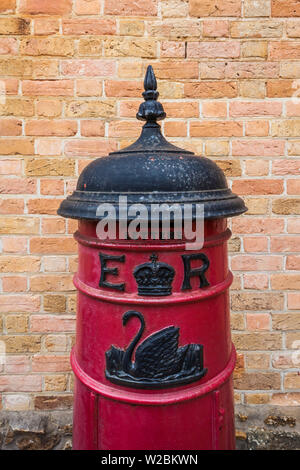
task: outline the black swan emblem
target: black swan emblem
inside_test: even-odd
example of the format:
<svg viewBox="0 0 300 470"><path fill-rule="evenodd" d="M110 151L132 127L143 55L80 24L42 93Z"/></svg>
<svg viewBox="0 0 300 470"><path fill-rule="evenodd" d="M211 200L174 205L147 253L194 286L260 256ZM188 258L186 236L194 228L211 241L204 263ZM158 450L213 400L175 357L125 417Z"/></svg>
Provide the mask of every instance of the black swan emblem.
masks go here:
<svg viewBox="0 0 300 470"><path fill-rule="evenodd" d="M147 338L136 348L136 347L142 336L145 328L145 321L143 316L140 312L132 311L128 311L123 316L123 325L125 326L130 318L137 317L140 321L141 325L139 331L125 351L113 346L106 352L106 369L105 374L107 379L114 383L126 386L141 388L161 388L175 386L190 383L199 379L205 375L208 370L203 368L203 346L199 344L190 344L182 347L178 347L179 339L179 328L172 326L163 329L151 335ZM133 363L132 358L135 349L135 360Z"/></svg>

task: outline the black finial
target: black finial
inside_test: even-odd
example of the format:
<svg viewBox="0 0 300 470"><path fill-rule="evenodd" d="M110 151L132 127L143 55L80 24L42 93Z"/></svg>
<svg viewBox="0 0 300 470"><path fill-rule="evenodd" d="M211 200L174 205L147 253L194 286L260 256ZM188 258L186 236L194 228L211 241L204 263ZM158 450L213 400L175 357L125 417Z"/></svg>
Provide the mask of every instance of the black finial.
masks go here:
<svg viewBox="0 0 300 470"><path fill-rule="evenodd" d="M163 107L160 102L157 101L159 94L157 90L157 83L155 75L153 69L151 65L148 65L144 81L144 87L145 91L142 94L145 100L145 102L141 104L138 112L136 116L138 120L144 120L148 122L154 123L158 120L163 120L166 116Z"/></svg>

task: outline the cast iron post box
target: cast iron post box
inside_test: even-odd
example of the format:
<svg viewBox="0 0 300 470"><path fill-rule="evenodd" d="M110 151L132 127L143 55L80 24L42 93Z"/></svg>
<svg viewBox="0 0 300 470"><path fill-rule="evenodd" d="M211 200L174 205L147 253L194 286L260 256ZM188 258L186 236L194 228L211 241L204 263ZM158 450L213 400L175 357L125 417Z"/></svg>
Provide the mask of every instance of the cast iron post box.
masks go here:
<svg viewBox="0 0 300 470"><path fill-rule="evenodd" d="M158 96L156 80L151 65L146 71L144 99L137 114L138 119L146 121L139 139L129 147L93 161L83 170L74 193L62 202L58 212L61 216L78 219L79 225L75 237L78 242L79 264L74 280L78 295L76 344L70 357L75 377L73 445L74 449L125 450L182 450L233 449L235 444L232 375L235 363L235 351L231 341L229 310L229 288L233 277L228 268L227 242L231 234L225 218L242 214L246 209L242 200L231 192L222 171L214 162L168 143L162 135L158 121L165 118L163 107L157 100ZM162 204L172 206L170 236L165 238L164 217L153 211L157 232L150 231L148 218L145 235L136 240L124 235L130 224L134 222L133 209L149 213ZM187 246L187 237L176 238L175 211L185 207L191 227L195 227L197 207L204 208L204 246ZM99 231L106 217L107 237L99 237ZM116 217L116 230L110 230L114 212Z"/></svg>

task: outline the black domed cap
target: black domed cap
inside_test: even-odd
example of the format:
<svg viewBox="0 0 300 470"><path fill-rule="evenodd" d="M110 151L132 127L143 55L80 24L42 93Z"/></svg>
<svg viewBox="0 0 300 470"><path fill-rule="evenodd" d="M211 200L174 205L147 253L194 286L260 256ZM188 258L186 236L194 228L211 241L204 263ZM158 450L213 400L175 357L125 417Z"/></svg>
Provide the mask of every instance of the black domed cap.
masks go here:
<svg viewBox="0 0 300 470"><path fill-rule="evenodd" d="M151 204L173 203L184 204L192 204L194 217L196 204L204 204L204 214L206 219L221 218L239 215L247 210L242 199L232 193L228 187L224 173L212 160L194 155L193 153L179 148L169 143L163 136L157 120L164 119L166 115L161 104L157 100L159 95L155 76L152 67L148 66L144 83L145 92L143 94L145 102L141 104L137 114L137 119L146 121L139 139L132 145L120 151L110 153L108 156L96 159L85 168L78 179L77 187L73 194L61 203L58 214L68 218L98 220L102 218L95 213L99 204L110 203L114 206L118 216L119 196L126 196L128 204L141 203L150 208Z"/></svg>

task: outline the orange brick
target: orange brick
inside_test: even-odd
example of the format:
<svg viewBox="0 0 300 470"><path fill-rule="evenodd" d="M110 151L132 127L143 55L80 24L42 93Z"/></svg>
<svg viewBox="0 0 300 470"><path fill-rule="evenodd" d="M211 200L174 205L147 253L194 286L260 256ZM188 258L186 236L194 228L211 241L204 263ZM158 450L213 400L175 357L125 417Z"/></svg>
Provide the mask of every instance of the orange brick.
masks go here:
<svg viewBox="0 0 300 470"><path fill-rule="evenodd" d="M250 179L248 180L244 179L241 179L233 181L232 190L238 194L243 195L254 195L275 194L281 194L283 191L283 180L259 179Z"/></svg>
<svg viewBox="0 0 300 470"><path fill-rule="evenodd" d="M23 214L24 212L24 200L20 199L13 199L9 198L9 199L2 198L0 202L0 214Z"/></svg>
<svg viewBox="0 0 300 470"><path fill-rule="evenodd" d="M8 277L4 277L2 278L2 282L3 292L23 292L27 290L27 278L24 276L10 276Z"/></svg>
<svg viewBox="0 0 300 470"><path fill-rule="evenodd" d="M74 81L72 80L24 80L22 86L23 95L44 96L74 96Z"/></svg>
<svg viewBox="0 0 300 470"><path fill-rule="evenodd" d="M288 257L287 255L286 265L286 269L289 270L300 270L300 255L289 255ZM299 239L298 242L299 244Z"/></svg>
<svg viewBox="0 0 300 470"><path fill-rule="evenodd" d="M75 325L76 319L74 316L66 315L55 316L45 315L33 315L31 318L31 331L34 332L48 333L49 332L60 332L64 333L69 332L75 332Z"/></svg>
<svg viewBox="0 0 300 470"><path fill-rule="evenodd" d="M190 124L190 133L191 137L224 137L241 136L243 131L242 127L242 123L238 122L220 121L208 121L196 122L192 121Z"/></svg>
<svg viewBox="0 0 300 470"><path fill-rule="evenodd" d="M42 391L42 377L35 375L30 375L4 375L0 377L0 391L9 392L27 392Z"/></svg>
<svg viewBox="0 0 300 470"><path fill-rule="evenodd" d="M3 194L23 194L21 193L30 194L34 194L36 191L36 182L34 179L16 178L0 178L0 192Z"/></svg>
<svg viewBox="0 0 300 470"><path fill-rule="evenodd" d="M275 290L298 290L300 287L300 278L299 274L272 274L271 277L271 288Z"/></svg>
<svg viewBox="0 0 300 470"><path fill-rule="evenodd" d="M137 2L134 0L105 0L104 9L104 14L108 15L129 16L156 16L157 12L157 0L140 0Z"/></svg>
<svg viewBox="0 0 300 470"><path fill-rule="evenodd" d="M262 314L256 313L252 314L247 312L246 316L246 320L247 328L249 331L254 330L266 330L270 329L270 315L268 314Z"/></svg>
<svg viewBox="0 0 300 470"><path fill-rule="evenodd" d="M244 273L244 288L247 289L263 290L268 288L268 275L266 274L259 274L261 273L255 274L250 274L246 273L245 275Z"/></svg>
<svg viewBox="0 0 300 470"><path fill-rule="evenodd" d="M254 102L234 101L236 102L231 102L229 108L229 112L230 116L234 117L247 116L273 116L277 117L281 116L282 112L282 104L277 102Z"/></svg>
<svg viewBox="0 0 300 470"><path fill-rule="evenodd" d="M267 237L263 237L261 236L259 237L244 237L244 250L247 252L266 252L268 248L268 241Z"/></svg>
<svg viewBox="0 0 300 470"><path fill-rule="evenodd" d="M183 42L169 41L163 41L161 42L160 51L161 57L166 58L184 58L185 56L185 43Z"/></svg>
<svg viewBox="0 0 300 470"><path fill-rule="evenodd" d="M206 16L241 16L241 0L190 0L190 15L199 17Z"/></svg>
<svg viewBox="0 0 300 470"><path fill-rule="evenodd" d="M245 165L245 173L249 176L264 176L268 175L269 171L269 161L263 160L246 160Z"/></svg>
<svg viewBox="0 0 300 470"><path fill-rule="evenodd" d="M83 157L81 156L91 157L95 156L99 157L101 156L105 156L109 153L115 151L117 147L116 143L111 141L105 140L91 140L93 139L85 140L79 140L75 139L77 140L68 141L65 146L65 154L68 156L76 156ZM130 130L132 133L132 126Z"/></svg>
<svg viewBox="0 0 300 470"><path fill-rule="evenodd" d="M81 76L91 77L95 76L104 77L110 77L115 75L116 68L116 64L114 61L98 59L89 59L83 60L76 59L72 60L63 60L61 66L62 70L62 74L68 76L73 76L77 78Z"/></svg>
<svg viewBox="0 0 300 470"><path fill-rule="evenodd" d="M204 20L203 23L203 36L206 37L228 37L229 35L229 22L226 20Z"/></svg>
<svg viewBox="0 0 300 470"><path fill-rule="evenodd" d="M23 35L30 34L30 20L24 18L10 17L1 17L0 20L0 34L3 35Z"/></svg>
<svg viewBox="0 0 300 470"><path fill-rule="evenodd" d="M25 126L26 135L31 136L74 136L77 132L77 124L75 121L61 120L54 121L52 120L33 120L27 122Z"/></svg>
<svg viewBox="0 0 300 470"><path fill-rule="evenodd" d="M77 15L98 15L100 12L100 0L76 0L74 10Z"/></svg>
<svg viewBox="0 0 300 470"><path fill-rule="evenodd" d="M66 231L66 225L65 220L64 220L60 218L43 218L42 221L42 234L64 234Z"/></svg>
<svg viewBox="0 0 300 470"><path fill-rule="evenodd" d="M42 199L30 199L27 201L28 213L31 214L45 214L56 215L57 211L58 208L62 200L54 199L40 198Z"/></svg>
<svg viewBox="0 0 300 470"><path fill-rule="evenodd" d="M199 68L197 62L184 61L184 65L180 62L166 62L158 63L154 65L154 70L155 74L158 79L174 79L189 79L198 78L199 74Z"/></svg>
<svg viewBox="0 0 300 470"><path fill-rule="evenodd" d="M300 294L296 293L288 293L288 309L293 310L299 310L300 308Z"/></svg>
<svg viewBox="0 0 300 470"><path fill-rule="evenodd" d="M289 97L294 95L295 91L293 87L293 80L272 80L267 82L267 96L271 98L276 98Z"/></svg>
<svg viewBox="0 0 300 470"><path fill-rule="evenodd" d="M74 43L72 39L59 37L36 37L21 40L20 47L20 52L22 55L37 56L72 56L74 53Z"/></svg>
<svg viewBox="0 0 300 470"><path fill-rule="evenodd" d="M10 13L14 12L14 11L16 7L16 0L2 0L1 3L0 8L0 12L3 13Z"/></svg>
<svg viewBox="0 0 300 470"><path fill-rule="evenodd" d="M72 279L70 275L58 274L49 274L45 275L33 276L30 279L30 290L33 292L45 292L43 291L51 292L55 291L59 292L64 291L70 291L74 290Z"/></svg>
<svg viewBox="0 0 300 470"><path fill-rule="evenodd" d="M279 17L300 16L300 6L298 0L272 0L271 5L271 15L275 17Z"/></svg>
<svg viewBox="0 0 300 470"><path fill-rule="evenodd" d="M58 139L37 139L36 142L36 151L38 155L45 155L43 156L52 155L61 155L62 151L62 141ZM48 176L46 172L45 176Z"/></svg>
<svg viewBox="0 0 300 470"><path fill-rule="evenodd" d="M285 161L279 160L277 160L272 162L272 173L275 175L299 175L300 173L300 160L283 160ZM299 185L299 180L298 183Z"/></svg>
<svg viewBox="0 0 300 470"><path fill-rule="evenodd" d="M255 121L247 121L246 123L245 134L246 136L261 137L267 136L269 133L269 121L257 120Z"/></svg>
<svg viewBox="0 0 300 470"><path fill-rule="evenodd" d="M292 236L288 235L290 236L276 237L271 237L271 250L274 252L291 252L289 251L295 252L299 251L300 236Z"/></svg>
<svg viewBox="0 0 300 470"><path fill-rule="evenodd" d="M14 237L7 238L3 238L2 241L2 248L4 253L25 253L27 250L27 239L23 237L18 237L14 236Z"/></svg>
<svg viewBox="0 0 300 470"><path fill-rule="evenodd" d="M283 262L283 256L259 255L237 255L232 257L231 262L231 266L233 270L250 271L277 271L282 268Z"/></svg>
<svg viewBox="0 0 300 470"><path fill-rule="evenodd" d="M77 246L75 240L71 237L54 237L50 238L50 237L45 238L33 237L30 241L30 252L33 254L73 254L77 252Z"/></svg>
<svg viewBox="0 0 300 470"><path fill-rule="evenodd" d="M295 180L293 179L289 180L287 180L287 194L296 195L300 195L300 187L298 179Z"/></svg>
<svg viewBox="0 0 300 470"><path fill-rule="evenodd" d="M187 135L187 126L186 122L182 121L166 121L164 127L164 131L166 136L169 137L186 137Z"/></svg>
<svg viewBox="0 0 300 470"><path fill-rule="evenodd" d="M187 56L190 58L236 58L240 56L240 43L236 41L230 41L226 42L222 41L218 42L207 42L204 41L200 42L189 42L187 48Z"/></svg>
<svg viewBox="0 0 300 470"><path fill-rule="evenodd" d="M94 79L83 79L81 80L77 80L76 86L77 90L77 95L80 96L102 96L102 87L103 89L102 81Z"/></svg>
<svg viewBox="0 0 300 470"><path fill-rule="evenodd" d="M269 78L275 78L279 76L279 64L275 62L252 62L228 62L225 68L225 78L230 79L249 79L260 78L264 79Z"/></svg>
<svg viewBox="0 0 300 470"><path fill-rule="evenodd" d="M7 55L13 55L18 53L18 40L15 38L0 38L0 54Z"/></svg>
<svg viewBox="0 0 300 470"><path fill-rule="evenodd" d="M233 98L237 96L237 86L236 82L216 82L212 81L210 82L206 82L184 83L184 93L187 98L200 98L204 99L207 98L211 99L224 98Z"/></svg>
<svg viewBox="0 0 300 470"><path fill-rule="evenodd" d="M76 36L81 35L111 35L116 34L116 24L115 20L107 19L96 19L91 18L87 19L71 19L63 20L62 29L63 27L63 34Z"/></svg>
<svg viewBox="0 0 300 470"><path fill-rule="evenodd" d="M300 43L294 42L292 43L288 41L281 41L279 42L271 42L269 46L269 56L271 60L282 60L289 59L287 60L295 59L299 59L300 57Z"/></svg>
<svg viewBox="0 0 300 470"><path fill-rule="evenodd" d="M69 360L69 356L62 356L58 355L54 356L39 355L35 355L32 359L32 372L67 372L71 370L70 362Z"/></svg>
<svg viewBox="0 0 300 470"><path fill-rule="evenodd" d="M132 121L114 121L110 123L109 128L109 136L112 137L123 137L127 138L134 137L138 137L141 131L142 123L135 122L135 126L132 126Z"/></svg>
<svg viewBox="0 0 300 470"><path fill-rule="evenodd" d="M284 219L272 218L274 219L268 218L264 219L262 218L255 218L243 217L238 220L234 219L232 222L232 229L234 233L254 234L257 233L269 234L282 233L284 229Z"/></svg>
<svg viewBox="0 0 300 470"><path fill-rule="evenodd" d="M0 136L17 136L22 134L22 121L15 119L0 119Z"/></svg>
<svg viewBox="0 0 300 470"><path fill-rule="evenodd" d="M285 142L282 140L258 140L254 141L250 140L236 140L232 142L232 155L237 156L280 156L284 155L284 150Z"/></svg>
<svg viewBox="0 0 300 470"><path fill-rule="evenodd" d="M21 162L20 160L10 159L1 159L0 162L0 175L12 175L10 176L16 175L20 175L22 171L22 167Z"/></svg>
<svg viewBox="0 0 300 470"><path fill-rule="evenodd" d="M56 100L52 99L54 100L40 100L36 102L36 112L38 116L45 117L60 117L62 114L62 101Z"/></svg>
<svg viewBox="0 0 300 470"><path fill-rule="evenodd" d="M20 0L19 12L32 15L40 14L57 15L65 15L71 13L72 5L72 0L51 0L51 3L47 0Z"/></svg>
<svg viewBox="0 0 300 470"><path fill-rule="evenodd" d="M64 183L62 180L54 179L42 179L40 182L40 186L41 194L46 195L63 195L64 193Z"/></svg>
<svg viewBox="0 0 300 470"><path fill-rule="evenodd" d="M59 31L59 20L55 18L46 18L40 17L42 18L36 18L34 21L34 34L39 35L47 35L57 34Z"/></svg>
<svg viewBox="0 0 300 470"><path fill-rule="evenodd" d="M105 133L105 125L104 121L94 120L84 120L86 121L81 121L80 128L81 126L81 135L87 137L104 137Z"/></svg>
<svg viewBox="0 0 300 470"><path fill-rule="evenodd" d="M223 118L227 116L227 103L222 101L207 101L202 103L202 113L204 117L218 117Z"/></svg>

